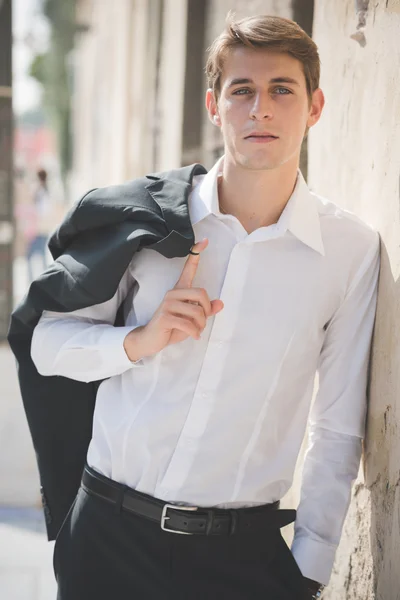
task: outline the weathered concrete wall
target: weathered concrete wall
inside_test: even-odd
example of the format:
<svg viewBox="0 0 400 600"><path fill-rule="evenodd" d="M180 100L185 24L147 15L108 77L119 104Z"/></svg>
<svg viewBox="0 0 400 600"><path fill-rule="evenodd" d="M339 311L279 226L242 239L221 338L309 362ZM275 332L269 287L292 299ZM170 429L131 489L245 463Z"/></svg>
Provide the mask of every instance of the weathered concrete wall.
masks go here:
<svg viewBox="0 0 400 600"><path fill-rule="evenodd" d="M322 86L327 102L321 122L310 133L309 158L309 182L311 187L340 205L353 211L380 231L382 238L382 267L372 363L368 425L364 461L354 492L330 585L323 598L334 600L358 599L363 600L400 600L400 420L399 379L400 349L400 239L399 194L400 156L400 2L396 0L370 2L364 31L365 45L359 30L360 43L351 38L356 31L358 21L353 0L319 0L315 3L314 38L319 47L322 63Z"/></svg>

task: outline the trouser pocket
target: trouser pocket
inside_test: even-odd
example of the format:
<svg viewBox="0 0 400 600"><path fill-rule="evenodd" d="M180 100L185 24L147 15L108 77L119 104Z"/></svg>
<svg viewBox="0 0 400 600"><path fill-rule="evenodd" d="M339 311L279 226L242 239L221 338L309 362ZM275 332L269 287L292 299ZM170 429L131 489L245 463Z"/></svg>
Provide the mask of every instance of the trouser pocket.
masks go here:
<svg viewBox="0 0 400 600"><path fill-rule="evenodd" d="M304 577L298 565L292 552L281 533L278 540L278 547L281 558L278 562L281 572L294 594L293 598L297 600L305 600L309 597L307 588Z"/></svg>
<svg viewBox="0 0 400 600"><path fill-rule="evenodd" d="M54 574L57 580L58 561L59 549L63 542L64 533L68 532L70 529L71 519L72 513L78 497L78 494L74 500L60 528L56 537L53 554L53 568Z"/></svg>

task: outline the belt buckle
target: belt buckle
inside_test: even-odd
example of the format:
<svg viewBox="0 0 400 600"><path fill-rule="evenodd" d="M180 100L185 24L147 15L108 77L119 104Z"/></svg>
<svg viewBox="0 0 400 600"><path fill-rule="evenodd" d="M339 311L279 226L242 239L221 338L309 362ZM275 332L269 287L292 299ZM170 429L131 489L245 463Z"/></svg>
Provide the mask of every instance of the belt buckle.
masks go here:
<svg viewBox="0 0 400 600"><path fill-rule="evenodd" d="M197 511L199 507L187 506L182 506L171 504L165 504L163 507L161 517L160 525L162 530L172 533L186 535L195 535L189 532L179 531L166 528L166 521L170 519L167 515L167 510L170 508L175 510L188 511Z"/></svg>

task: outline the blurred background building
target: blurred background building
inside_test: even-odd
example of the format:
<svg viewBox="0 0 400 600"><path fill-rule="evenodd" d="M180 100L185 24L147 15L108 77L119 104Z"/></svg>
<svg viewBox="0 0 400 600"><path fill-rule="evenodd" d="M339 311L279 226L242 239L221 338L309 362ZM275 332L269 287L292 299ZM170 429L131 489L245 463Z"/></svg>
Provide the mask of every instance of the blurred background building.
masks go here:
<svg viewBox="0 0 400 600"><path fill-rule="evenodd" d="M0 144L0 339L4 339L8 322L8 315L12 306L12 240L13 236L12 221L12 212L13 208L12 201L12 99L11 46L11 4L6 2L0 5Z"/></svg>
<svg viewBox="0 0 400 600"><path fill-rule="evenodd" d="M204 106L206 49L223 28L227 11L235 10L237 17L267 13L294 19L316 40L322 61L321 85L327 100L321 121L311 130L302 152L301 167L311 188L355 213L379 230L382 240L382 272L371 371L369 417L364 456L330 584L323 597L332 600L400 600L400 572L397 566L400 549L400 403L399 399L400 325L400 222L400 88L397 77L400 72L400 0L141 0L68 0L13 0L14 74L14 211L16 218L14 250L14 302L21 298L29 282L26 261L30 218L25 206L34 203L38 168L48 172L49 221L55 226L66 209L90 188L114 184L152 172L198 162L209 168L223 152L219 130L209 122ZM40 502L35 462L9 355L0 346L0 390L3 400L0 417L0 506L31 506ZM0 224L1 292L10 287L10 235L2 242ZM284 502L289 506L297 506L303 456L299 460L294 486ZM10 219L11 196L3 193L0 181L0 219ZM1 318L7 322L9 309L3 302ZM24 596L24 600L44 600L44 596ZM0 554L0 597L2 559Z"/></svg>

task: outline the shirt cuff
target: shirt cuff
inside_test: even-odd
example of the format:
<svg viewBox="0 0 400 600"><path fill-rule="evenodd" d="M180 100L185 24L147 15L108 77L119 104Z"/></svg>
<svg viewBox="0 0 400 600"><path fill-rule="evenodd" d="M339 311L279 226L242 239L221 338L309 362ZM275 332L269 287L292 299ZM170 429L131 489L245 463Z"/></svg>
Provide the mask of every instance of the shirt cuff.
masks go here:
<svg viewBox="0 0 400 600"><path fill-rule="evenodd" d="M333 567L337 547L333 545L311 539L303 536L294 538L291 549L294 557L303 575L322 584L327 585L329 581Z"/></svg>
<svg viewBox="0 0 400 600"><path fill-rule="evenodd" d="M142 359L135 361L130 360L124 348L123 342L128 334L136 328L134 327L125 327L112 327L105 329L101 336L99 346L98 344L101 361L111 367L115 367L112 370L124 372L123 371L135 366L141 366L144 364Z"/></svg>

